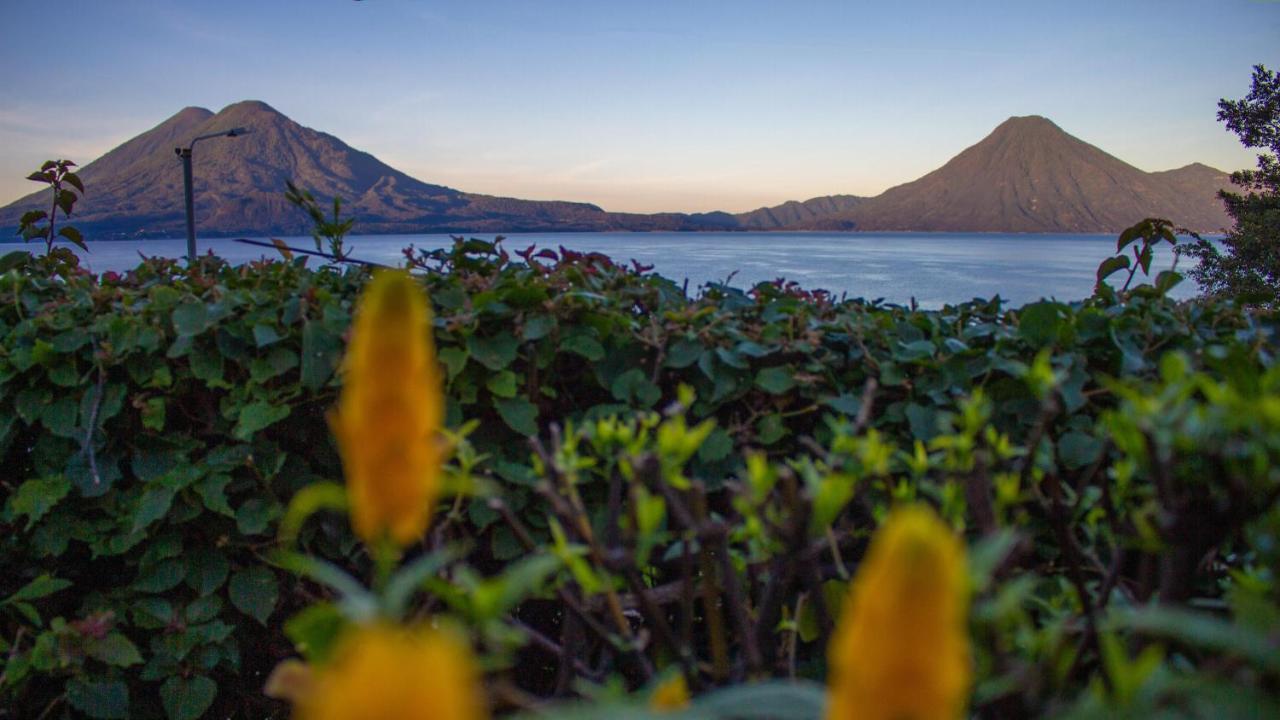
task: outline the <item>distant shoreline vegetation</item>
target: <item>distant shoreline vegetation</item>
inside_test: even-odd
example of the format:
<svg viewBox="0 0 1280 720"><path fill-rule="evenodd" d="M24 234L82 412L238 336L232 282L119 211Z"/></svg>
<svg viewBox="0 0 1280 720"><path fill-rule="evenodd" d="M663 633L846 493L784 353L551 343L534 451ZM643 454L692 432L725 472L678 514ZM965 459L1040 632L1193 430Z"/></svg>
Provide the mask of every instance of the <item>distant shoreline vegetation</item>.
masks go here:
<svg viewBox="0 0 1280 720"><path fill-rule="evenodd" d="M707 230L526 230L477 232L466 230L407 232L353 232L347 240L354 240L364 237L386 238L390 237L453 236L501 238L513 239L528 235L598 235L602 236L671 235L705 236L718 234L731 235L812 236L854 237L863 236L962 236L991 237L995 236L1062 237L1115 237L1120 231L1078 232L1044 231L1040 232L909 230L761 230L743 229ZM275 237L286 240L306 240L305 228L292 233L228 232L201 232L199 238L230 240L241 238L260 240ZM171 233L126 235L110 233L93 237L87 244L98 242L171 241L186 240L183 236ZM1198 233L1198 237L1209 239L1221 239L1227 236L1224 232L1212 233ZM1179 232L1178 238L1189 239L1196 236ZM20 240L0 241L0 245L17 244Z"/></svg>
<svg viewBox="0 0 1280 720"><path fill-rule="evenodd" d="M975 297L999 296L1016 305L1048 297L1076 300L1092 293L1096 264L1115 249L1115 235L883 233L853 235L810 233L740 233L716 235L675 233L534 233L503 236L502 246L516 259L529 247L603 253L622 264L634 260L679 283L688 278L689 293L708 283L724 283L741 287L780 279L799 283L803 287L909 304L914 300L932 309ZM182 258L186 253L184 239L100 243L79 254L85 266L95 272L124 272L135 265L140 255ZM358 260L393 266L402 264L404 247L439 248L451 245L450 235L396 235L347 236L343 250ZM236 242L237 238L200 238L199 253L213 252L235 265L279 256L271 238L254 238L253 244ZM314 237L277 238L302 253L317 252ZM1173 260L1167 245L1153 259L1158 270L1171 267ZM1178 299L1189 297L1196 289L1189 282L1173 291ZM21 245L9 245L2 249L22 249ZM312 265L324 260L313 256Z"/></svg>

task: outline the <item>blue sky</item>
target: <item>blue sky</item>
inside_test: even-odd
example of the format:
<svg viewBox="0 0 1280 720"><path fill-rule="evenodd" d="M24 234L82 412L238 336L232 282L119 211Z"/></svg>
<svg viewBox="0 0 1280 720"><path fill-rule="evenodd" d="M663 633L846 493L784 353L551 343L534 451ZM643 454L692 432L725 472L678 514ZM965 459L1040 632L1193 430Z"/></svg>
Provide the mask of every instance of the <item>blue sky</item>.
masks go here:
<svg viewBox="0 0 1280 720"><path fill-rule="evenodd" d="M709 0L446 2L402 0L111 0L3 0L0 23L0 204L35 189L21 178L48 157L65 156L83 164L190 104L215 110L243 98L264 100L302 124L328 132L425 181L491 194L594 202L612 210L739 210L837 192L872 195L931 171L1011 115L1044 114L1066 130L1147 171L1200 161L1228 170L1252 165L1253 155L1215 121L1216 100L1246 94L1252 64L1280 67L1280 2L1269 0L1044 0L713 2Z"/></svg>

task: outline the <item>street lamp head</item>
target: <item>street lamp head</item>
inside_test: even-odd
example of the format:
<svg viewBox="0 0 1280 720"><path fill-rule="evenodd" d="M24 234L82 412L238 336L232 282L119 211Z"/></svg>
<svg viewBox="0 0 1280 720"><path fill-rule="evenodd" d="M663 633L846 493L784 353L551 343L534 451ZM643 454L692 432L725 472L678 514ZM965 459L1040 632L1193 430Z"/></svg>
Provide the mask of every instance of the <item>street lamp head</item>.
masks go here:
<svg viewBox="0 0 1280 720"><path fill-rule="evenodd" d="M236 137L241 135L248 134L251 130L245 127L238 127L230 130L226 132L226 137Z"/></svg>

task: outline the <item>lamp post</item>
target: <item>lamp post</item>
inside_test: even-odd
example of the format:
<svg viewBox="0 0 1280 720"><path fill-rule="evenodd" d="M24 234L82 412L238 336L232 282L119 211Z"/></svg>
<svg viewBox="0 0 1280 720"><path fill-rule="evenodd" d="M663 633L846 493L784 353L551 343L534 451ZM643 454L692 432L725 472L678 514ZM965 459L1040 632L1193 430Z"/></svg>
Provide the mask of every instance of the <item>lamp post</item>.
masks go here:
<svg viewBox="0 0 1280 720"><path fill-rule="evenodd" d="M202 140L218 137L236 137L251 132L247 127L237 127L230 130L198 136L191 141L188 146L175 148L175 153L181 158L183 165L187 239L187 254L189 263L194 263L197 256L194 217L193 192L192 151L195 144Z"/></svg>

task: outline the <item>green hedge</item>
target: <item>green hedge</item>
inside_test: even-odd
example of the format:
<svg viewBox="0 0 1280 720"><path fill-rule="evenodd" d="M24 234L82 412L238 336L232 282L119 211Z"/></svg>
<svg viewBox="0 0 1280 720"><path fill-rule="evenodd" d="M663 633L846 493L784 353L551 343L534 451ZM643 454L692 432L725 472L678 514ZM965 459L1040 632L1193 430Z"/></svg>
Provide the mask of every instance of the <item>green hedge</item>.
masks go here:
<svg viewBox="0 0 1280 720"><path fill-rule="evenodd" d="M409 253L434 303L437 348L448 379L448 424L469 432L454 471L491 495L446 502L425 550L466 542L467 556L451 561L451 583L429 582L425 609L449 608L472 623L505 680L538 698L568 696L586 680L640 687L653 671L685 664L705 688L769 676L821 679L831 600L888 503L903 496L928 500L969 532L984 589L974 615L980 679L974 705L984 716L1092 711L1093 703L1139 702L1164 682L1156 699L1232 696L1258 705L1278 687L1275 662L1240 638L1242 621L1276 633L1278 394L1273 364L1280 318L1219 303L1175 303L1150 286L1075 303L1042 302L1011 310L995 298L924 312L766 283L747 291L711 284L695 299L668 280L591 254L528 250L514 263L502 247L472 239L445 251ZM153 258L124 275L89 276L51 260L7 258L0 280L0 438L3 550L0 560L0 703L13 716L169 717L283 717L284 709L260 693L267 672L315 628L286 621L327 593L277 567L278 523L296 491L342 474L324 417L338 388L337 368L354 300L368 276L363 269L307 268L301 260L232 266L210 257L191 267ZM688 575L681 557L698 553L710 563L695 572L758 625L759 662L726 664L703 611L675 604L628 614L643 648L603 637L582 641L592 666L581 668L548 649L571 640L565 597L604 619L596 581L643 601L626 568L633 561L645 588L662 588ZM529 570L521 531L563 565L545 569L495 615L474 611L452 589ZM367 576L368 559L339 514L320 514L307 522L298 541L305 550ZM589 537L551 533L570 485L600 537L635 556L581 562ZM1137 664L1138 632L1174 638L1158 675ZM725 529L720 549L692 545L703 525L682 526L675 513L684 504ZM683 649L664 646L656 636L662 622L697 622ZM1212 609L1215 615L1122 615L1153 600L1163 612ZM804 573L785 569L787 551L804 547ZM750 478L781 477L750 503ZM729 631L731 657L742 657L749 639ZM638 499L655 510L648 521L633 514Z"/></svg>

